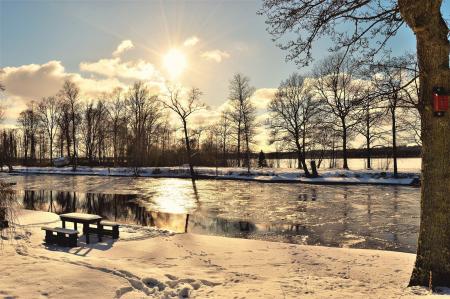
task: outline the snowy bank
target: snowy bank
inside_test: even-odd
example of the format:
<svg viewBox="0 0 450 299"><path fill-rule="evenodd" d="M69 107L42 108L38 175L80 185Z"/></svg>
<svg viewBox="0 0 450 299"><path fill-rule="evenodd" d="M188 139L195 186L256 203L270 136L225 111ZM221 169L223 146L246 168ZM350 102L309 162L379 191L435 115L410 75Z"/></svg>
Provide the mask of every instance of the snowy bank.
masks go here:
<svg viewBox="0 0 450 299"><path fill-rule="evenodd" d="M216 179L239 180L280 183L298 183L321 184L367 184L390 185L416 185L419 180L419 172L403 172L399 174L398 178L393 178L393 173L374 170L345 170L329 169L320 171L320 177L316 178L309 178L305 177L302 170L286 168L262 168L252 169L249 174L245 168L229 167L222 167L218 168L210 167L194 167L199 179ZM161 177L190 178L189 168L185 166L175 167L142 167L138 169L136 174L135 169L119 167L117 168L79 166L74 172L71 167L30 167L16 166L12 173L21 174L48 174L81 175L118 176L127 176L152 177L156 178Z"/></svg>
<svg viewBox="0 0 450 299"><path fill-rule="evenodd" d="M115 242L107 240L89 245L79 242L79 247L70 249L42 244L44 234L40 229L39 223L52 223L59 226L54 214L34 211L20 212L18 220L22 225L17 227L14 241L3 240L0 262L0 295L7 298L182 298L190 297L203 298L398 298L433 297L444 299L445 295L432 294L425 288L406 288L415 258L413 254L383 251L296 245L281 243L187 234L173 234L169 232L148 228L153 234L142 235L138 238L132 238L132 234L139 234L139 227L125 227L121 233L121 239ZM448 288L439 290L450 295Z"/></svg>

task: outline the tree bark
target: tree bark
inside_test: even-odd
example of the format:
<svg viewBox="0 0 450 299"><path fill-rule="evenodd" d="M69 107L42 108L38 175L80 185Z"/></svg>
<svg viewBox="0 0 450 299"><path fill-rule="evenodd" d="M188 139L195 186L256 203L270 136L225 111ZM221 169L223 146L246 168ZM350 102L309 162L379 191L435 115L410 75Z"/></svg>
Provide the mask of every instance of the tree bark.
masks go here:
<svg viewBox="0 0 450 299"><path fill-rule="evenodd" d="M240 149L241 143L241 121L239 121L238 125L237 142L237 161L238 165L236 166L240 167L241 165Z"/></svg>
<svg viewBox="0 0 450 299"><path fill-rule="evenodd" d="M50 135L50 166L54 165L53 164L53 137L54 136Z"/></svg>
<svg viewBox="0 0 450 299"><path fill-rule="evenodd" d="M397 157L397 152L396 131L396 118L395 107L392 107L391 109L392 125L392 153L393 163L394 177L397 178L398 176Z"/></svg>
<svg viewBox="0 0 450 299"><path fill-rule="evenodd" d="M183 120L183 124L185 141L186 151L189 165L190 173L192 180L195 180L195 174L192 161L192 157L190 143L187 130L187 125L186 120Z"/></svg>
<svg viewBox="0 0 450 299"><path fill-rule="evenodd" d="M367 111L366 112L366 146L367 164L367 169L371 169L371 160L370 135L370 116L369 107L366 107Z"/></svg>
<svg viewBox="0 0 450 299"><path fill-rule="evenodd" d="M420 1L410 0L398 0L399 6L403 18L416 35L420 82L420 97L422 128L422 167L421 202L421 219L417 255L415 265L409 285L433 286L431 287L442 286L450 287L450 148L450 114L448 110L443 117L434 117L432 101L432 88L438 86L450 89L449 51L450 47L447 37L448 29L440 13L441 1L424 0Z"/></svg>
<svg viewBox="0 0 450 299"><path fill-rule="evenodd" d="M342 120L342 127L343 133L342 131L343 151L343 168L345 169L349 169L348 165L347 156L347 129L346 124L344 120Z"/></svg>
<svg viewBox="0 0 450 299"><path fill-rule="evenodd" d="M306 177L310 177L311 176L306 163L305 158L302 153L303 153L300 143L297 138L296 144L297 148L297 150L298 168L302 168Z"/></svg>

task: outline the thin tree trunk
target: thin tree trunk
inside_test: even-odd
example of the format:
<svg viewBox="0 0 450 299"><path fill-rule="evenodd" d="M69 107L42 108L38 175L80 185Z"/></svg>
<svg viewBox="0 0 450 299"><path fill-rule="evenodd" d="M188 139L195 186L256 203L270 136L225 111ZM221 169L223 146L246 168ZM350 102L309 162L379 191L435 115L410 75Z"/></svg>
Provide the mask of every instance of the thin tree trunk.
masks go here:
<svg viewBox="0 0 450 299"><path fill-rule="evenodd" d="M53 163L53 138L54 137L50 136L50 164L52 167Z"/></svg>
<svg viewBox="0 0 450 299"><path fill-rule="evenodd" d="M370 116L369 107L366 107L367 111L366 112L366 146L367 164L367 169L371 169L371 157L370 138Z"/></svg>
<svg viewBox="0 0 450 299"><path fill-rule="evenodd" d="M396 132L396 122L395 107L393 107L391 111L392 123L392 156L393 160L394 176L396 179L398 176L397 157L397 151Z"/></svg>
<svg viewBox="0 0 450 299"><path fill-rule="evenodd" d="M241 124L240 120L238 124L238 128L237 145L237 159L238 165L236 166L240 167L241 165L240 151L241 141Z"/></svg>
<svg viewBox="0 0 450 299"><path fill-rule="evenodd" d="M410 285L433 286L431 287L441 286L450 287L450 147L450 114L448 110L443 117L434 117L432 103L432 88L439 86L450 91L449 48L449 43L447 37L448 29L440 13L440 7L443 1L431 1L399 0L399 7L403 18L416 34L420 81L420 104L424 106L421 112L422 128L422 173L421 196L421 219L415 267L411 276Z"/></svg>
<svg viewBox="0 0 450 299"><path fill-rule="evenodd" d="M74 108L72 103L72 129L73 147L73 162L72 169L75 171L77 168L77 157L78 159L76 144L76 136L75 113Z"/></svg>
<svg viewBox="0 0 450 299"><path fill-rule="evenodd" d="M297 148L297 150L298 168L302 168L306 177L310 177L311 176L306 163L300 143L297 138L296 144Z"/></svg>
<svg viewBox="0 0 450 299"><path fill-rule="evenodd" d="M343 168L345 169L349 169L347 159L347 128L344 120L342 120L343 129L343 133L342 137L343 141Z"/></svg>
<svg viewBox="0 0 450 299"><path fill-rule="evenodd" d="M183 120L183 124L185 141L186 151L189 165L190 173L192 180L195 180L195 174L193 165L192 160L191 150L190 143L187 130L187 125L186 120Z"/></svg>
<svg viewBox="0 0 450 299"><path fill-rule="evenodd" d="M249 133L246 128L245 136L246 146L246 151L247 173L250 174L250 167L251 169L250 160L250 156L249 139Z"/></svg>

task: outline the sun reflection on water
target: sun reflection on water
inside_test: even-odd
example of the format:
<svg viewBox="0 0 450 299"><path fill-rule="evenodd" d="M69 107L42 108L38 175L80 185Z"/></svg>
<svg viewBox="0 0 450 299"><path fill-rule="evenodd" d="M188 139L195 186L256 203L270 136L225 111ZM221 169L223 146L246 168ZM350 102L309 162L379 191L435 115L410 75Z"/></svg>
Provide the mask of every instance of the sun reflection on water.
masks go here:
<svg viewBox="0 0 450 299"><path fill-rule="evenodd" d="M154 187L152 191L154 192L149 199L149 204L157 207L157 210L168 213L181 213L185 214L192 210L196 209L197 205L194 194L194 191L192 183L190 180L160 180Z"/></svg>

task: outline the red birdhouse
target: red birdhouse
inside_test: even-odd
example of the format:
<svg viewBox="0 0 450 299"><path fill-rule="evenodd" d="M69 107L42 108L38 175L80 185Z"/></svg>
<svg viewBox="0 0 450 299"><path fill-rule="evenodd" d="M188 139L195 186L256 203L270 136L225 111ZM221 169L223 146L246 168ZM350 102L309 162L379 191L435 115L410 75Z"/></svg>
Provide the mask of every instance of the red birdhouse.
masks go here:
<svg viewBox="0 0 450 299"><path fill-rule="evenodd" d="M448 109L448 95L443 87L435 87L433 90L433 109L436 116L443 116L446 110L447 111Z"/></svg>

